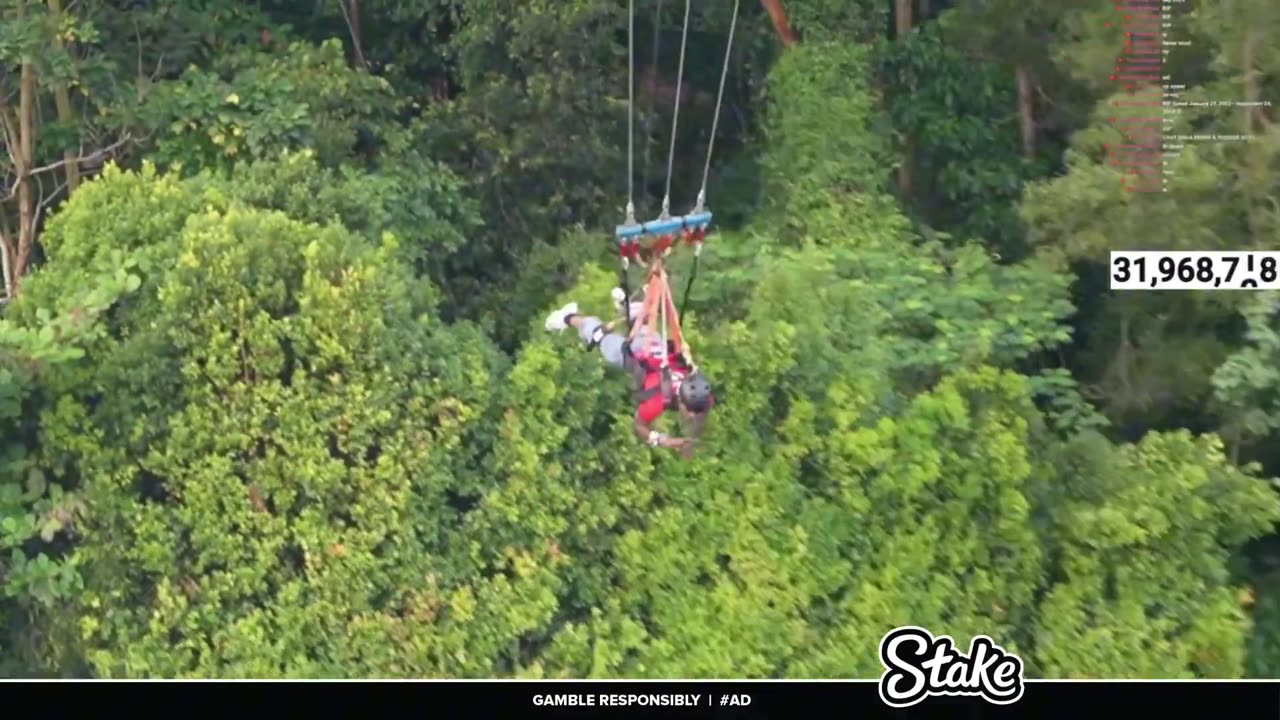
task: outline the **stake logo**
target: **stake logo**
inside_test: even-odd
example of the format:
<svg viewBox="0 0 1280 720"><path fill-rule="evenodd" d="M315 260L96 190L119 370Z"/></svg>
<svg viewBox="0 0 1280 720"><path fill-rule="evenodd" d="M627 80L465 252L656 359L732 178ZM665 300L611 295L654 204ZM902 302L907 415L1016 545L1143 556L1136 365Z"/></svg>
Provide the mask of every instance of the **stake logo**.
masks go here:
<svg viewBox="0 0 1280 720"><path fill-rule="evenodd" d="M894 707L907 707L919 703L930 695L953 696L979 696L994 704L1007 705L1018 701L1024 693L1024 664L1018 656L1005 651L988 636L978 635L971 640L968 655L958 652L951 637L944 635L936 638L926 629L914 626L904 626L892 630L882 638L879 648L881 661L885 668L879 683L879 693L883 702Z"/></svg>

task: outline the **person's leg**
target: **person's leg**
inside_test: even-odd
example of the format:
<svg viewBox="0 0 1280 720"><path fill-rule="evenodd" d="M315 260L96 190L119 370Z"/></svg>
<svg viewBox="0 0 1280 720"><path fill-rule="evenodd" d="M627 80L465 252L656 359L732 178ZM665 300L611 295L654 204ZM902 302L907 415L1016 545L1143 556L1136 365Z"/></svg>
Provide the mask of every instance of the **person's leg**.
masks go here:
<svg viewBox="0 0 1280 720"><path fill-rule="evenodd" d="M548 315L544 323L545 329L550 332L561 332L566 328L568 319L577 315L578 311L578 306L576 302L571 302Z"/></svg>
<svg viewBox="0 0 1280 720"><path fill-rule="evenodd" d="M659 358L665 355L666 351L661 339L649 327L641 326L637 331L631 342L631 349L633 354Z"/></svg>
<svg viewBox="0 0 1280 720"><path fill-rule="evenodd" d="M623 349L625 342L624 337L606 331L601 320L597 317L578 315L576 303L570 303L549 315L544 326L550 331L560 331L567 327L575 329L584 343L597 345L607 362L620 368L626 367Z"/></svg>
<svg viewBox="0 0 1280 720"><path fill-rule="evenodd" d="M598 347L606 362L620 368L625 368L625 358L623 352L625 340L622 336L609 332L605 329L601 320L597 317L574 315L567 319L568 326L575 328L583 342L589 345L593 344Z"/></svg>

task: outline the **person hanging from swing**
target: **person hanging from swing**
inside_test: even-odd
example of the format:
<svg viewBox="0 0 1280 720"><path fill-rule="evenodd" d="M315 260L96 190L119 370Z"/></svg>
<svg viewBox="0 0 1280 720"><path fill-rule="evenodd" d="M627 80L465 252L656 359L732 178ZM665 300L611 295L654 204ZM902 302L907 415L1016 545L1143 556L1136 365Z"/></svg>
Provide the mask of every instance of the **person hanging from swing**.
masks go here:
<svg viewBox="0 0 1280 720"><path fill-rule="evenodd" d="M709 382L691 361L678 328L678 317L671 317L672 334L664 342L662 333L655 326L674 312L664 271L657 269L651 278L645 302L631 304L628 314L635 318L626 336L612 332L612 323L606 323L598 317L580 314L577 302L571 302L550 314L544 323L547 331L560 332L567 328L575 329L586 346L597 348L610 365L627 371L635 381L637 406L633 425L636 436L651 446L678 450L688 459L701 434L707 414L715 402ZM666 410L678 411L684 426L684 437L673 437L655 429L655 423ZM626 301L626 293L615 287L614 300L617 306Z"/></svg>
<svg viewBox="0 0 1280 720"><path fill-rule="evenodd" d="M546 330L557 332L573 327L589 348L598 348L608 363L632 373L637 387L637 408L634 425L635 434L651 446L680 450L687 459L700 436L707 414L714 403L710 385L693 360L681 333L679 317L667 280L664 259L678 233L695 248L692 282L712 215L705 207L707 183L741 0L735 0L713 119L700 189L694 209L686 215L673 218L669 212L681 94L692 0L686 0L666 180L666 190L659 219L639 224L635 218L634 189L634 134L635 99L634 0L629 5L628 51L630 66L629 79L626 219L616 230L624 287L630 260L640 258L642 240L657 240L646 247L650 253L648 282L645 287L645 299L635 313L625 290L615 288L614 302L627 310L628 330L626 337L612 332L612 323L607 325L598 317L581 315L575 301L551 313L545 321ZM684 437L671 437L654 429L654 424L665 410L678 410L685 426Z"/></svg>

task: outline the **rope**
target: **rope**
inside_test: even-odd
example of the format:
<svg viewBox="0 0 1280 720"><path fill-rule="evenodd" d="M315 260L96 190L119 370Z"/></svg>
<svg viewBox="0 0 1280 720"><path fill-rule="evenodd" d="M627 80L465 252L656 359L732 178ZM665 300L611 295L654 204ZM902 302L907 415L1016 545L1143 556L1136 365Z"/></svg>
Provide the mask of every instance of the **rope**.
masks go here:
<svg viewBox="0 0 1280 720"><path fill-rule="evenodd" d="M635 224L634 187L634 128L635 106L635 67L634 34L635 17L634 8L634 0L630 0L629 5L628 45L629 63L629 77L628 88L629 92L628 113L627 184L627 197L626 220L627 224Z"/></svg>
<svg viewBox="0 0 1280 720"><path fill-rule="evenodd" d="M660 332L662 352L661 368L668 368L669 355L668 348L668 299L665 291L659 301ZM666 286L666 279L660 275L664 290L670 290Z"/></svg>
<svg viewBox="0 0 1280 720"><path fill-rule="evenodd" d="M688 304L688 300L692 286L696 277L699 264L700 253L695 253L690 276L687 282L683 298L678 309L680 317L684 317L684 312Z"/></svg>
<svg viewBox="0 0 1280 720"><path fill-rule="evenodd" d="M624 292L624 301L625 315L627 324L626 327L630 330L632 326L633 320L631 316L631 301L629 283L629 274L625 265L620 269L621 281L621 285Z"/></svg>
<svg viewBox="0 0 1280 720"><path fill-rule="evenodd" d="M682 31L682 37L674 105L672 132L670 144L668 167L666 179L666 187L663 201L661 218L669 218L671 181L673 172L679 113L681 102L683 71L685 60L691 1L686 0L686 5Z"/></svg>
<svg viewBox="0 0 1280 720"><path fill-rule="evenodd" d="M714 148L741 1L735 0L726 48L700 190L698 194L695 212L701 212L704 206L711 162ZM686 0L682 32L668 161L661 217L670 218L670 191L674 168L674 162L691 5L691 0ZM634 223L634 127L635 103L634 0L630 0L628 36L629 62L628 149L628 223ZM700 252L695 252L691 273L680 305L676 306L666 281L660 258L655 258L656 269L661 275L661 285L665 292L658 311L661 337L665 349L668 339L668 309L678 318L683 314L699 267ZM660 43L662 0L657 0L654 25L653 62L655 74ZM622 271L622 285L625 296L626 314L630 335L634 335L636 328L632 326L627 264L624 257ZM643 169L647 186L651 136L646 132ZM650 315L648 322L654 321Z"/></svg>
<svg viewBox="0 0 1280 720"><path fill-rule="evenodd" d="M724 60L707 153L701 187L698 196L695 212L701 212L704 206L711 162L722 104L727 74L729 67L735 30L739 12L740 0L735 0L734 10L729 31Z"/></svg>
<svg viewBox="0 0 1280 720"><path fill-rule="evenodd" d="M635 107L635 60L634 39L635 15L634 0L629 1L628 45L629 65L628 90L628 138L627 161L627 193L626 224L635 224L634 185L634 129ZM628 269L629 263L625 254L621 259L620 275L622 288L627 297L624 303L628 328L631 327L629 276Z"/></svg>
<svg viewBox="0 0 1280 720"><path fill-rule="evenodd" d="M675 297L669 286L664 284L666 291L664 298L664 306L668 315L672 329L670 333L672 338L663 341L678 353L682 354L688 361L692 361L691 354L685 342L682 329L680 312L675 303ZM664 272L664 281L666 280Z"/></svg>
<svg viewBox="0 0 1280 720"><path fill-rule="evenodd" d="M702 180L694 212L701 212L704 208L711 161L714 148L726 81L730 62L737 19L739 14L740 0L735 0L734 10L729 31L715 109ZM696 246L691 272L678 312L683 317L699 265L701 245Z"/></svg>
<svg viewBox="0 0 1280 720"><path fill-rule="evenodd" d="M642 328L652 330L656 311L655 301L661 296L661 290L655 282L657 261L651 261L645 284L645 298L638 323L630 326L627 338L628 343L632 342L640 332Z"/></svg>
<svg viewBox="0 0 1280 720"><path fill-rule="evenodd" d="M650 65L654 81L654 87L656 91L657 71L659 60L659 54L661 46L661 30L663 0L657 0L653 24L653 39L651 60ZM644 156L642 164L642 189L647 195L649 186L649 177L652 137L652 133L647 123L644 150ZM656 92L653 93L654 106L656 106Z"/></svg>

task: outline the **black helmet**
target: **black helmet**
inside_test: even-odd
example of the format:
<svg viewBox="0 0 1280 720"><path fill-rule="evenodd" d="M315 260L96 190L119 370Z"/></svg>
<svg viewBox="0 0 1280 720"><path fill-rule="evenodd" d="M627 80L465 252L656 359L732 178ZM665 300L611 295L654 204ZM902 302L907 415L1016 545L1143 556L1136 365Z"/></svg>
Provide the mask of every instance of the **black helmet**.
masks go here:
<svg viewBox="0 0 1280 720"><path fill-rule="evenodd" d="M679 392L681 402L687 409L695 413L705 412L711 405L712 398L710 385L700 372L695 371L681 382Z"/></svg>

